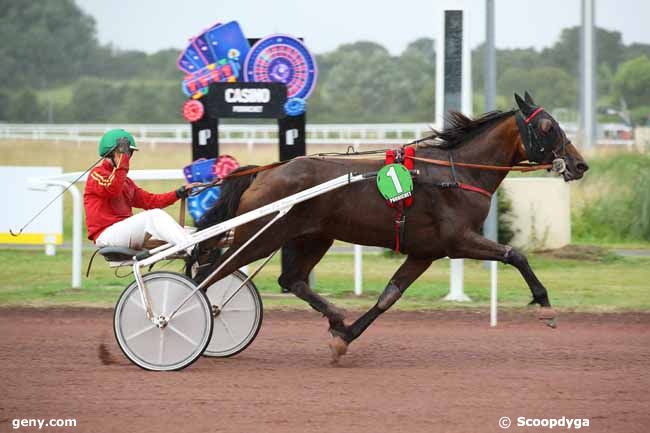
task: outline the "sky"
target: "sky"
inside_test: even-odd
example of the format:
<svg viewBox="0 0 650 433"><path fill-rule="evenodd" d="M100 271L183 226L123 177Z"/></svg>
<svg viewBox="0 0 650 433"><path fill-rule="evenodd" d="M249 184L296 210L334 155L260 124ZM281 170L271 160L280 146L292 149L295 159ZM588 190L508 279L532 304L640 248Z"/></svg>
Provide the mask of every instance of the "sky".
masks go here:
<svg viewBox="0 0 650 433"><path fill-rule="evenodd" d="M273 33L284 33L302 37L311 51L319 54L334 50L341 44L365 40L380 43L393 54L399 54L410 42L422 37L436 37L440 29L438 17L443 9L452 9L465 6L469 14L471 47L477 46L485 39L485 0L286 0L196 0L188 1L168 0L75 0L80 7L96 19L99 41L104 44L109 43L121 49L137 49L150 53L167 48L183 48L188 39L217 22L238 21L247 37L263 37ZM496 0L496 44L498 48L541 48L550 46L558 39L562 29L580 24L580 0ZM650 43L650 0L596 0L596 26L622 32L624 44L635 42Z"/></svg>

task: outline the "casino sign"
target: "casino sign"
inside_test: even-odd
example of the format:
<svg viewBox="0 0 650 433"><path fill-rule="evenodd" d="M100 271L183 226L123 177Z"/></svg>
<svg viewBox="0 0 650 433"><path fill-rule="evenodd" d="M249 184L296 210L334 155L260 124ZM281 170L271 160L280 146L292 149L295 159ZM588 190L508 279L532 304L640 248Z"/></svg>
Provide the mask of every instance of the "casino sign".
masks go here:
<svg viewBox="0 0 650 433"><path fill-rule="evenodd" d="M274 34L258 40L251 46L236 20L223 24L216 24L190 40L190 44L180 54L177 65L186 75L182 84L183 91L193 99L200 100L214 89L219 94L205 98L216 104L220 117L280 117L277 107L281 103L284 116L299 116L305 112L308 98L313 91L317 80L317 69L314 57L300 39L284 34ZM280 85L285 88L284 95L280 95L278 87L273 85ZM211 106L205 113L211 114ZM185 110L188 114L197 112ZM209 106L214 104L204 101Z"/></svg>
<svg viewBox="0 0 650 433"><path fill-rule="evenodd" d="M210 108L208 115L214 118L227 117L250 118L281 118L286 116L284 109L287 98L287 87L281 83L248 82L216 83L210 84L208 94L204 97Z"/></svg>
<svg viewBox="0 0 650 433"><path fill-rule="evenodd" d="M248 119L273 118L277 120L278 130L279 160L286 160L306 154L306 126L308 99L315 87L317 79L317 70L315 58L299 38L283 34L275 34L259 39L248 39L236 20L225 23L217 23L193 38L179 56L177 66L185 73L182 83L182 90L188 97L183 106L182 112L185 119L191 123L192 145L192 160L216 158L219 154L219 126L222 118L237 118Z"/></svg>

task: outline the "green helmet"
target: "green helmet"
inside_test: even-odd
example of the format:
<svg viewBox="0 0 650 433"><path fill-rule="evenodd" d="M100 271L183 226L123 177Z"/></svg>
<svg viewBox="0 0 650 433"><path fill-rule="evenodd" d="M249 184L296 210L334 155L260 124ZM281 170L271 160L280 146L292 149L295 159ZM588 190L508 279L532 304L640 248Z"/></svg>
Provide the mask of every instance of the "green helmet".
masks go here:
<svg viewBox="0 0 650 433"><path fill-rule="evenodd" d="M100 140L99 145L98 152L100 156L105 156L113 150L119 143L120 139L124 138L128 140L129 144L129 148L135 150L139 150L136 146L135 141L132 135L128 132L123 129L114 129L105 133Z"/></svg>

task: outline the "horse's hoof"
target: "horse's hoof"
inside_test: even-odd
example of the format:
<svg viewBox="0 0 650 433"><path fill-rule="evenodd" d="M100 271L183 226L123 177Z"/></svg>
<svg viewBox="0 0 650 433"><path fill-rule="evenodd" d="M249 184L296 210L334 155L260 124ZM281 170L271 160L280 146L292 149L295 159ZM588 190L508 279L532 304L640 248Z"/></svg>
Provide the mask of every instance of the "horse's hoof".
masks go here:
<svg viewBox="0 0 650 433"><path fill-rule="evenodd" d="M557 327L556 318L556 313L554 309L550 307L540 307L537 314L538 319L544 322L548 326L554 329Z"/></svg>
<svg viewBox="0 0 650 433"><path fill-rule="evenodd" d="M557 324L555 319L554 318L552 319L544 319L545 324L551 328L553 329L557 328Z"/></svg>
<svg viewBox="0 0 650 433"><path fill-rule="evenodd" d="M340 357L346 354L348 345L341 337L335 336L330 340L328 344L331 352L332 358L331 362L334 364L338 363Z"/></svg>

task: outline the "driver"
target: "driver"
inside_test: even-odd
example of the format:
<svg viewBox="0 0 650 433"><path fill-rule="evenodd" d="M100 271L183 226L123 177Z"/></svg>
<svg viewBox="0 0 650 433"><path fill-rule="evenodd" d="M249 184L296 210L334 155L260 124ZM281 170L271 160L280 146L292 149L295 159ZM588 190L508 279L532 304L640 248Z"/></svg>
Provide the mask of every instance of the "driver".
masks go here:
<svg viewBox="0 0 650 433"><path fill-rule="evenodd" d="M181 198L187 197L191 189L199 184L193 183L182 186L174 191L158 194L148 192L139 187L127 176L129 169L129 162L137 148L133 136L123 129L114 129L107 132L101 139L99 145L99 155L105 158L89 173L84 192L84 203L88 236L97 246L119 246L142 250L147 234L157 239L176 244L184 243L190 239L188 234L171 216L161 209L171 205ZM148 210L134 215L131 207L139 208ZM187 249L188 255L193 247Z"/></svg>

